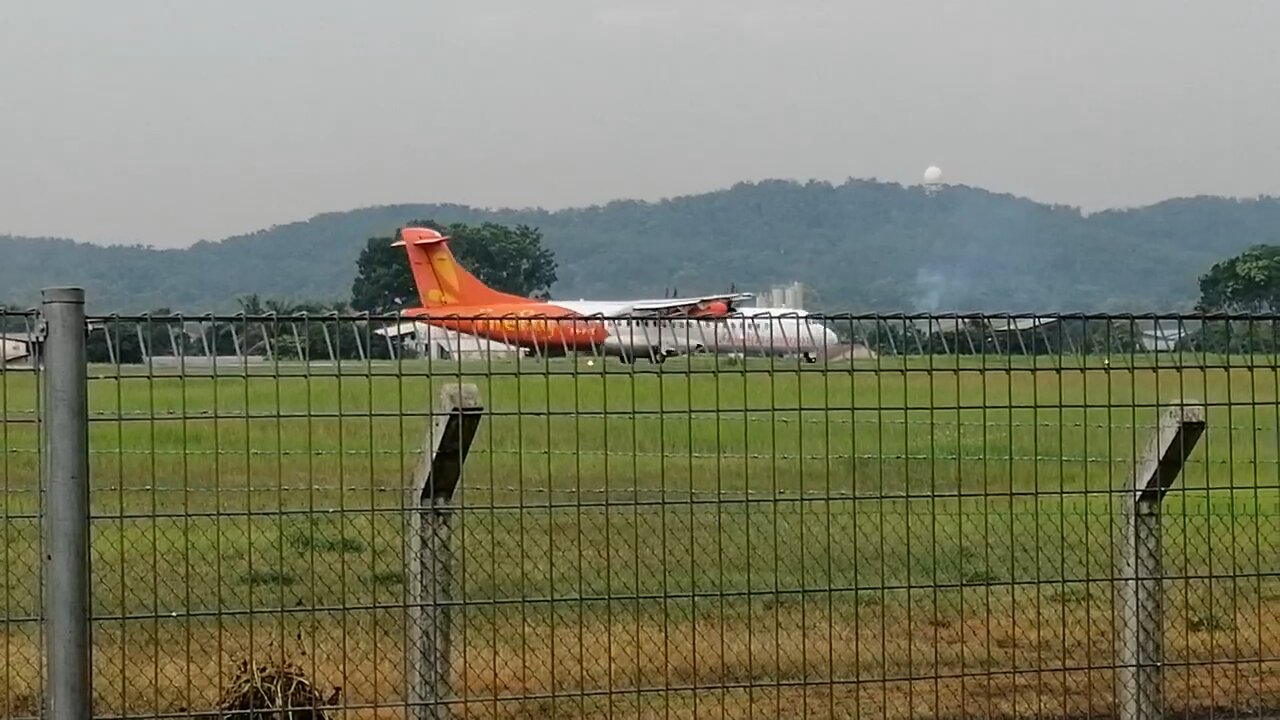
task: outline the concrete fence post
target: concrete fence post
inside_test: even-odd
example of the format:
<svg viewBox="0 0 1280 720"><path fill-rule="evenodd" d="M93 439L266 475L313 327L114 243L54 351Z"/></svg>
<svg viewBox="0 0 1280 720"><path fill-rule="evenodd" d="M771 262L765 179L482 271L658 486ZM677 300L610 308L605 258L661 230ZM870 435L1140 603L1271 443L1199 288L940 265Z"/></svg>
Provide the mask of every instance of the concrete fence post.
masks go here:
<svg viewBox="0 0 1280 720"><path fill-rule="evenodd" d="M1206 427L1206 411L1202 405L1180 404L1167 408L1161 413L1156 430L1142 454L1135 458L1134 472L1122 500L1122 526L1116 556L1115 578L1118 588L1114 633L1116 645L1116 690L1120 720L1159 720L1163 719L1162 670L1163 594L1162 580L1161 503Z"/></svg>
<svg viewBox="0 0 1280 720"><path fill-rule="evenodd" d="M409 486L406 507L410 517L406 560L408 595L406 661L410 717L420 720L440 720L450 715L446 702L450 696L450 607L453 582L452 569L451 522L453 511L453 497L471 444L483 414L479 389L473 384L450 384L442 388L423 447L424 451Z"/></svg>
<svg viewBox="0 0 1280 720"><path fill-rule="evenodd" d="M91 716L90 686L91 680L89 530L89 483L86 330L83 289L76 288L46 288L42 293L41 319L44 325L42 417L44 450L42 531L43 535L45 653L47 686L47 717L53 720L82 720Z"/></svg>

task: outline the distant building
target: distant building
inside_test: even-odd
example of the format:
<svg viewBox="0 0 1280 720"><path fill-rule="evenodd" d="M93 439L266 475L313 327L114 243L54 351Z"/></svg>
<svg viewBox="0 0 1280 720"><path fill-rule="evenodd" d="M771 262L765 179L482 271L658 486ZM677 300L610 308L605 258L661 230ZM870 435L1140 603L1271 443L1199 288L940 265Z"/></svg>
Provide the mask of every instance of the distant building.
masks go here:
<svg viewBox="0 0 1280 720"><path fill-rule="evenodd" d="M32 369L38 357L39 341L33 334L26 332L11 332L0 334L0 368L6 369Z"/></svg>
<svg viewBox="0 0 1280 720"><path fill-rule="evenodd" d="M1134 320L1134 329L1137 342L1146 350L1152 352L1167 352L1177 350L1184 339L1193 336L1202 329L1202 322L1198 320L1171 319L1163 320L1144 320Z"/></svg>
<svg viewBox="0 0 1280 720"><path fill-rule="evenodd" d="M787 285L774 286L767 291L755 294L755 304L759 307L781 308L799 310L804 310L804 285L799 282L794 282Z"/></svg>
<svg viewBox="0 0 1280 720"><path fill-rule="evenodd" d="M1033 354L1041 352L1076 352L1070 333L1061 333L1060 318L1052 317L1014 317L1010 318L992 317L988 318L991 338L999 353Z"/></svg>
<svg viewBox="0 0 1280 720"><path fill-rule="evenodd" d="M1071 333L1062 324L1062 319L1056 316L1038 317L1011 317L996 315L975 315L914 318L907 321L914 332L914 337L906 338L904 350L948 354L1005 354L1075 353L1077 349Z"/></svg>

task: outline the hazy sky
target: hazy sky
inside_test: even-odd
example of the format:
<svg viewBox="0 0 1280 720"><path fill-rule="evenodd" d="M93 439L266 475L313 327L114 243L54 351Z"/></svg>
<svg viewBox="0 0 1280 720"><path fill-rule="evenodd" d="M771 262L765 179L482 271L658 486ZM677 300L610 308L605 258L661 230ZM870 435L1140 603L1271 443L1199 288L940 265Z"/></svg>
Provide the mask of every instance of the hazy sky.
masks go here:
<svg viewBox="0 0 1280 720"><path fill-rule="evenodd" d="M88 240L181 245L354 207L401 201L561 207L625 197L655 198L718 188L743 179L868 177L915 183L928 163L941 165L948 180L1088 208L1138 204L1186 194L1280 195L1280 1L930 0L367 0L131 0L122 3L45 1L0 3L0 233L70 236Z"/></svg>

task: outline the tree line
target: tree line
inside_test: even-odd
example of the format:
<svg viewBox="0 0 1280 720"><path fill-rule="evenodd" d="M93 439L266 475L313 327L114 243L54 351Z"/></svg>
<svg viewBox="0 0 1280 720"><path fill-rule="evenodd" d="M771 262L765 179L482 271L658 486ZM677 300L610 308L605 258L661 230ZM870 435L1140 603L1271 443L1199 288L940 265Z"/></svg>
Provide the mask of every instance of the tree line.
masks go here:
<svg viewBox="0 0 1280 720"><path fill-rule="evenodd" d="M1069 317L1011 327L997 316L983 320L967 319L918 322L887 319L835 327L844 338L904 354L970 354L974 355L1033 354L1119 354L1148 352L1154 348L1177 352L1249 354L1280 352L1280 269L1280 245L1258 244L1213 265L1198 278L1199 296L1192 313L1177 317L1150 318Z"/></svg>
<svg viewBox="0 0 1280 720"><path fill-rule="evenodd" d="M237 317L206 317L177 315L167 308L160 308L138 316L91 318L87 339L87 354L90 362L128 364L143 363L150 357L261 357L276 360L386 359L393 356L394 350L375 330L385 324L369 320L368 314L355 312L348 302L297 302L251 295L237 299L241 309Z"/></svg>
<svg viewBox="0 0 1280 720"><path fill-rule="evenodd" d="M1280 244L1280 199L1182 198L1139 208L1091 213L969 187L950 186L931 196L918 187L854 179L842 183L765 181L654 202L618 201L599 206L559 210L482 208L444 204L393 205L330 213L236 237L175 249L93 245L66 240L0 237L0 294L17 301L36 302L41 287L63 283L85 287L92 311L136 312L166 306L189 311L234 312L234 298L256 292L272 298L348 299L363 242L420 217L444 226L538 228L556 264L554 282L544 289L558 297L611 299L655 296L671 286L696 294L727 290L732 285L750 291L799 280L822 302L819 310L872 312L1009 311L1137 312L1191 310L1197 296L1197 278L1212 264L1257 244Z"/></svg>
<svg viewBox="0 0 1280 720"><path fill-rule="evenodd" d="M393 246L394 234L369 236L357 260L349 300L297 302L251 294L236 299L240 318L193 322L160 307L144 318L102 319L89 330L88 347L91 361L133 363L157 355L257 355L285 360L327 358L354 359L390 357L397 349L374 332L391 321L378 317L420 304L404 250ZM1143 352L1148 346L1134 325L1121 320L1062 320L1050 332L1043 329L1011 330L971 320L946 328L886 319L874 323L829 322L845 341L854 340L900 354L932 353L967 354L1036 354L1078 352ZM1271 319L1221 318L1214 314L1267 315L1280 312L1280 245L1258 244L1214 264L1198 279L1199 297L1193 308L1207 317L1190 331L1167 341L1171 349L1210 352L1277 352L1280 334ZM451 237L450 246L460 262L484 282L500 290L522 296L547 298L557 279L558 264L540 229L523 224L441 222L420 218L401 225L434 228ZM31 325L20 304L0 304L0 332L22 332Z"/></svg>
<svg viewBox="0 0 1280 720"><path fill-rule="evenodd" d="M357 262L350 300L295 302L253 294L237 298L239 318L203 319L178 316L169 308L159 308L136 318L102 319L89 329L88 352L90 362L133 364L158 356L260 356L279 360L384 359L413 352L375 331L394 323L396 312L421 305L404 249L393 246L394 235L368 237ZM557 281L554 255L544 247L541 231L524 225L441 223L429 220L411 220L405 227L431 227L450 237L450 246L460 262L484 282L500 290L529 297L549 297L548 289Z"/></svg>

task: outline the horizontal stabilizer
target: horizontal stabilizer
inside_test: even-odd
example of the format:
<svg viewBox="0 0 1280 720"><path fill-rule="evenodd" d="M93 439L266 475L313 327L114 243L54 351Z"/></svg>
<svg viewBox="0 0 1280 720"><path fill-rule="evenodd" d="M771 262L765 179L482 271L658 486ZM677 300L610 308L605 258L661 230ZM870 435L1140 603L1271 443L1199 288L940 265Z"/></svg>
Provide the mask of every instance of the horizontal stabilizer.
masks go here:
<svg viewBox="0 0 1280 720"><path fill-rule="evenodd" d="M397 240L392 243L392 247L403 247L407 245L419 246L435 244L447 241L451 239L435 230L424 228L404 228L397 232Z"/></svg>

